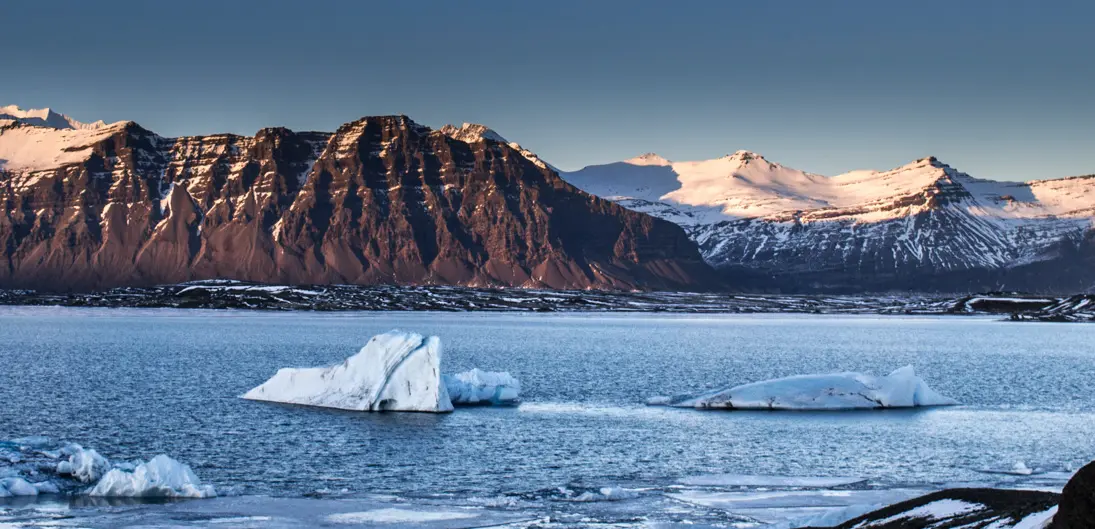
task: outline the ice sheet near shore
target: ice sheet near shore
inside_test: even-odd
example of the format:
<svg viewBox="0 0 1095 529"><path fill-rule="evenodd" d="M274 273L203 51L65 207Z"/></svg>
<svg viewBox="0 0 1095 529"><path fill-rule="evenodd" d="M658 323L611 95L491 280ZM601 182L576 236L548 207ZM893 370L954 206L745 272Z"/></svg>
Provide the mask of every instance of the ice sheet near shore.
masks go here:
<svg viewBox="0 0 1095 529"><path fill-rule="evenodd" d="M647 404L704 409L807 410L842 410L957 405L957 401L940 394L928 386L924 380L917 376L912 366L905 366L881 377L852 372L822 375L801 375L758 382L715 391L697 396L655 397L648 399Z"/></svg>
<svg viewBox="0 0 1095 529"><path fill-rule="evenodd" d="M209 498L217 496L213 486L203 484L190 467L166 455L158 455L147 462L113 463L93 449L86 449L77 444L71 443L61 446L44 437L29 437L0 442L0 497L21 496L35 496L42 494L84 495L113 498Z"/></svg>
<svg viewBox="0 0 1095 529"><path fill-rule="evenodd" d="M316 406L358 411L404 411L441 413L453 411L454 405L515 404L520 394L520 382L505 372L485 372L478 369L443 377L440 373L441 343L439 338L392 331L374 337L356 354L337 365L319 368L282 368L270 379L243 395L245 399Z"/></svg>

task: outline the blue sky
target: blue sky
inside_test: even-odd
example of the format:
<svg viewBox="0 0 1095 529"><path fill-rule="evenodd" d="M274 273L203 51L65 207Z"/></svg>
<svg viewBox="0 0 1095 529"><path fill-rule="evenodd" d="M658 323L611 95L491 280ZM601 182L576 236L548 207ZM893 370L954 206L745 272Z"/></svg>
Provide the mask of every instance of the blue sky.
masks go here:
<svg viewBox="0 0 1095 529"><path fill-rule="evenodd" d="M1089 34L1095 19L1095 2L922 1L918 2L713 1L391 2L278 1L90 2L12 0L0 4L0 61L5 73L0 89L0 104L53 108L83 121L131 119L166 136L227 132L250 134L264 125L327 131L363 115L403 113L428 126L466 122L484 123L564 169L614 161L651 151L675 160L705 159L747 148L789 166L829 175L861 168L887 169L930 154L976 176L1011 179L1043 178L1095 173L1095 47Z"/></svg>

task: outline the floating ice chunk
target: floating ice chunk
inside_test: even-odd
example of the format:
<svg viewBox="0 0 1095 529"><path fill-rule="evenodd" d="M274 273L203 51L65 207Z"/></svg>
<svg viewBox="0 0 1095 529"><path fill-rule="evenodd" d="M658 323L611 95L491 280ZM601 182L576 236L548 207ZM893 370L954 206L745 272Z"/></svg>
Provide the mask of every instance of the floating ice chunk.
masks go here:
<svg viewBox="0 0 1095 529"><path fill-rule="evenodd" d="M375 336L357 354L334 366L321 368L282 368L270 379L242 396L246 399L297 404L361 411L394 411L449 412L453 409L446 386L441 382L440 369L441 347L438 337L425 338L417 334L394 331Z"/></svg>
<svg viewBox="0 0 1095 529"><path fill-rule="evenodd" d="M587 491L570 499L569 501L581 502L619 501L633 499L639 497L638 492L620 487L601 487L597 492Z"/></svg>
<svg viewBox="0 0 1095 529"><path fill-rule="evenodd" d="M340 513L330 515L326 517L328 522L342 524L417 524L435 522L460 520L479 517L479 514L468 512L436 510L414 510L398 508L383 508L368 511Z"/></svg>
<svg viewBox="0 0 1095 529"><path fill-rule="evenodd" d="M39 494L60 494L61 491L57 484L49 481L39 482L33 483Z"/></svg>
<svg viewBox="0 0 1095 529"><path fill-rule="evenodd" d="M905 366L883 377L851 372L823 375L801 375L747 384L692 397L657 397L647 402L664 405L705 409L834 410L956 405L956 401L940 394L928 386L915 372L912 366Z"/></svg>
<svg viewBox="0 0 1095 529"><path fill-rule="evenodd" d="M675 401L675 397L665 396L655 396L647 399L645 403L649 406L668 406L673 405ZM689 397L680 397L681 400L687 399Z"/></svg>
<svg viewBox="0 0 1095 529"><path fill-rule="evenodd" d="M1005 469L995 468L989 468L981 469L980 472L991 474L1004 474L1020 476L1029 476L1036 473L1037 470L1030 468L1024 461L1020 460L1013 463L1010 468ZM1039 468L1039 473L1041 473Z"/></svg>
<svg viewBox="0 0 1095 529"><path fill-rule="evenodd" d="M203 485L188 465L179 462L165 455L159 455L147 462L138 464L132 472L115 468L106 473L88 494L92 496L111 497L206 498L216 497L215 489L210 485Z"/></svg>
<svg viewBox="0 0 1095 529"><path fill-rule="evenodd" d="M70 444L61 449L61 454L69 456L68 460L59 462L56 468L56 472L61 475L69 476L78 481L85 483L93 483L99 480L111 467L110 462L93 449L85 449L77 444Z"/></svg>
<svg viewBox="0 0 1095 529"><path fill-rule="evenodd" d="M733 487L786 487L809 488L827 488L851 485L866 482L866 478L850 477L806 477L724 474L716 474L681 478L680 483L693 486Z"/></svg>
<svg viewBox="0 0 1095 529"><path fill-rule="evenodd" d="M31 483L19 477L7 477L5 478L0 478L0 497L21 496L34 496L39 493L38 489Z"/></svg>
<svg viewBox="0 0 1095 529"><path fill-rule="evenodd" d="M1021 461L1016 461L1014 465L1012 466L1011 473L1018 475L1029 475L1033 474L1034 470L1028 467L1025 462L1020 460Z"/></svg>
<svg viewBox="0 0 1095 529"><path fill-rule="evenodd" d="M507 372L485 372L477 368L453 375L444 375L443 380L453 405L483 405L490 404L499 405L514 404L518 401L521 388L519 381Z"/></svg>

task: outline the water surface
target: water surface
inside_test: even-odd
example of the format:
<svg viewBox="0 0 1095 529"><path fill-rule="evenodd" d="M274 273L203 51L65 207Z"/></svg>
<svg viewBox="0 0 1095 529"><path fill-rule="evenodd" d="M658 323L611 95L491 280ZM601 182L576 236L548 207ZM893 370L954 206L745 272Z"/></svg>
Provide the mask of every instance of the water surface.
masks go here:
<svg viewBox="0 0 1095 529"><path fill-rule="evenodd" d="M0 308L0 440L36 434L79 443L120 461L166 453L188 464L223 494L249 497L334 498L360 501L380 495L393 501L438 502L515 510L525 515L625 524L651 521L729 523L740 521L731 511L682 501L680 479L714 473L784 476L854 476L867 480L856 487L883 490L937 488L957 483L1020 483L1025 478L983 473L1021 461L1043 471L1066 471L1095 457L1095 326L1002 322L992 318L744 315L393 313L268 313L231 311L42 308ZM511 372L523 382L523 404L517 408L463 408L450 415L356 413L239 400L238 396L284 367L333 364L356 352L372 335L394 329L439 335L443 342L443 371L455 372L474 367ZM909 363L938 391L961 401L960 407L904 411L844 412L704 412L643 406L648 396L685 393L790 375L852 370L883 374ZM618 487L641 500L591 503L568 501L603 487Z"/></svg>

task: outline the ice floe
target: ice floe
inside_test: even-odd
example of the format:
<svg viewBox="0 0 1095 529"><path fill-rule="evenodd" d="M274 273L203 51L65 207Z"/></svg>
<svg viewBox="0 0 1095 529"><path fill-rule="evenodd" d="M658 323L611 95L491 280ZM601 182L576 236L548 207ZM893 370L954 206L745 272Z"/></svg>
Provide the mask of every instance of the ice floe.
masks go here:
<svg viewBox="0 0 1095 529"><path fill-rule="evenodd" d="M331 514L326 518L328 522L343 524L400 524L445 521L477 518L478 514L470 512L441 510L414 510L402 508L389 508L366 511Z"/></svg>
<svg viewBox="0 0 1095 529"><path fill-rule="evenodd" d="M810 477L749 475L729 474L708 475L687 477L680 480L680 484L695 486L726 487L786 487L809 488L829 488L863 483L868 481L864 478L850 477Z"/></svg>
<svg viewBox="0 0 1095 529"><path fill-rule="evenodd" d="M840 410L957 405L957 401L938 393L916 374L913 366L905 366L881 377L853 372L819 375L802 375L757 382L714 391L696 396L654 397L647 400L647 404L704 409L812 410Z"/></svg>
<svg viewBox="0 0 1095 529"><path fill-rule="evenodd" d="M890 489L886 490L868 490L752 491L729 492L690 490L668 494L669 498L686 503L720 510L752 520L758 524L764 524L765 529L780 529L798 527L826 527L838 525L843 522L883 507L922 495L926 491L914 489Z"/></svg>
<svg viewBox="0 0 1095 529"><path fill-rule="evenodd" d="M33 496L44 494L106 497L113 498L208 498L217 496L214 486L202 484L190 467L165 455L156 456L147 462L125 463L113 463L93 449L86 449L75 443L62 444L53 442L43 436L0 441L0 497L21 496Z"/></svg>
<svg viewBox="0 0 1095 529"><path fill-rule="evenodd" d="M434 336L426 338L418 334L392 331L374 337L355 355L334 366L315 368L283 368L267 381L243 395L245 399L315 406L358 411L404 411L441 413L453 411L453 405L515 404L520 394L520 382L506 372L485 372L477 369L445 377L440 374L441 354L441 340Z"/></svg>
<svg viewBox="0 0 1095 529"><path fill-rule="evenodd" d="M453 375L444 375L443 380L453 405L478 405L483 404L506 405L516 404L519 399L521 387L519 381L507 372L485 372L477 368Z"/></svg>
<svg viewBox="0 0 1095 529"><path fill-rule="evenodd" d="M20 477L7 477L5 478L0 478L0 497L21 496L34 496L39 493L39 489L33 484Z"/></svg>

